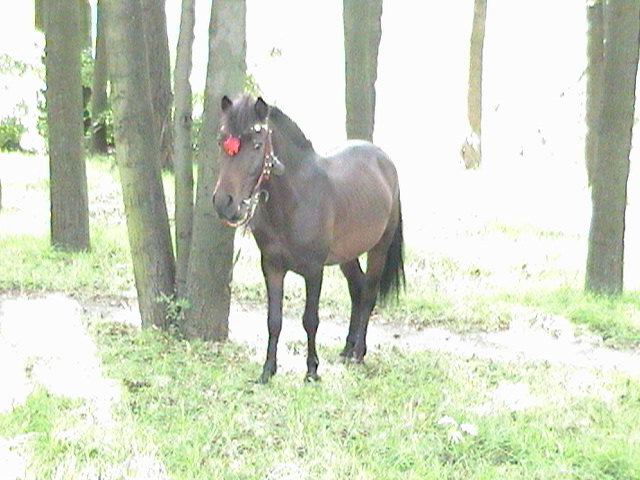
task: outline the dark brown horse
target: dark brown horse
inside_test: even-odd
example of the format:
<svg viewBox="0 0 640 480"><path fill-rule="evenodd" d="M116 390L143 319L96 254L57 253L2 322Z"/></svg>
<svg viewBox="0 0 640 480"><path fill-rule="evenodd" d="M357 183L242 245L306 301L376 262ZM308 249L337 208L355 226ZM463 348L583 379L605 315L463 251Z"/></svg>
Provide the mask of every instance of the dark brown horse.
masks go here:
<svg viewBox="0 0 640 480"><path fill-rule="evenodd" d="M318 364L315 339L318 326L318 307L325 265L338 264L347 279L352 305L349 329L342 356L361 362L366 353L366 337L369 318L379 295L384 298L404 285L402 220L397 172L387 155L379 148L366 141L351 141L327 158L318 155L299 127L277 107L267 105L263 99L244 96L231 100L225 96L221 103L223 113L220 131L221 156L219 177L213 199L218 215L230 226L249 225L261 252L261 263L268 294L268 345L266 359L259 381L265 383L277 372L276 351L282 323L283 280L288 270L300 274L306 281L306 304L302 322L308 337L307 370L306 379L316 381ZM360 268L359 257L367 252L367 273Z"/></svg>

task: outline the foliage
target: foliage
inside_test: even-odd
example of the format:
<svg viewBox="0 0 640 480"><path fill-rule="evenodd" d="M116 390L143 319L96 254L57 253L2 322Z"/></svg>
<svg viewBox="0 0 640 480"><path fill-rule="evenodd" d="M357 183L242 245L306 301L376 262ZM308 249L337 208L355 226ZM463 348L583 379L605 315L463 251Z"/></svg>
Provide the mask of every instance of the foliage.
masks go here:
<svg viewBox="0 0 640 480"><path fill-rule="evenodd" d="M175 295L168 295L162 292L158 297L157 301L166 305L166 316L171 324L176 324L184 319L185 310L189 308L189 302L187 298L178 297Z"/></svg>
<svg viewBox="0 0 640 480"><path fill-rule="evenodd" d="M17 60L10 55L5 53L0 53L0 74L8 74L18 76L23 76L29 69L28 64L22 61Z"/></svg>
<svg viewBox="0 0 640 480"><path fill-rule="evenodd" d="M20 143L21 136L25 133L27 129L23 124L21 119L15 116L11 116L0 119L0 151L21 151L22 149Z"/></svg>

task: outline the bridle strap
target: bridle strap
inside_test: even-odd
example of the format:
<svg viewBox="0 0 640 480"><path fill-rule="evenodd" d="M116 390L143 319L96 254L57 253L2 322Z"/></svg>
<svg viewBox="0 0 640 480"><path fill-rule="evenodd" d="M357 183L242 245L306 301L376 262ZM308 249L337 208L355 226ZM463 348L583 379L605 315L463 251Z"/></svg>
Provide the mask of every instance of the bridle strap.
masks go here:
<svg viewBox="0 0 640 480"><path fill-rule="evenodd" d="M279 161L273 150L272 133L268 120L263 124L257 124L252 128L257 129L257 128L266 129L267 133L264 150L262 165L262 169L257 181L248 198L241 202L248 207L246 215L240 220L236 222L226 222L230 227L239 227L247 224L253 217L260 201L264 197L265 203L269 198L269 192L262 189L263 183L269 179L272 173L274 167Z"/></svg>

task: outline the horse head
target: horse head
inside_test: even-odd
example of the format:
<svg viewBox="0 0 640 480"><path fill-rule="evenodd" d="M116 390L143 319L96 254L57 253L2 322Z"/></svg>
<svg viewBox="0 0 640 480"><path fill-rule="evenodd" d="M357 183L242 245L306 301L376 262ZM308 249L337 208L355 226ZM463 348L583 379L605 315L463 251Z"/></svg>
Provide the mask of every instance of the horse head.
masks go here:
<svg viewBox="0 0 640 480"><path fill-rule="evenodd" d="M277 175L284 173L284 168L273 152L272 133L269 124L269 114L270 108L262 98L255 100L249 97L241 97L234 102L225 95L221 100L222 118L219 140L221 151L219 166L219 176L213 195L213 203L220 218L230 226L238 226L246 224L252 217L261 195L263 184L272 174Z"/></svg>

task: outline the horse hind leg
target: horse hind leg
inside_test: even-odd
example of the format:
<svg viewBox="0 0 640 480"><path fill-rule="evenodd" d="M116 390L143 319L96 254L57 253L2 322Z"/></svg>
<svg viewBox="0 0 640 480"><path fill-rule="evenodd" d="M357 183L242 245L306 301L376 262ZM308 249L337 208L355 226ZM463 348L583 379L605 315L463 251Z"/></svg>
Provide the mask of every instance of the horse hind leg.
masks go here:
<svg viewBox="0 0 640 480"><path fill-rule="evenodd" d="M390 222L382 238L367 254L367 269L364 278L364 285L361 293L358 325L355 344L351 355L356 362L362 362L367 350L366 339L369 320L380 291L381 281L386 274L387 263L392 253L400 255L399 265L401 265L402 249L401 217L398 204L398 216ZM398 253L390 250L399 249ZM399 245L394 245L395 241Z"/></svg>
<svg viewBox="0 0 640 480"><path fill-rule="evenodd" d="M378 246L367 253L367 270L364 276L364 284L361 295L358 326L356 335L356 339L351 356L358 363L362 362L367 350L366 339L369 321L371 314L376 303L379 287L386 259L386 248L380 248Z"/></svg>
<svg viewBox="0 0 640 480"><path fill-rule="evenodd" d="M354 260L340 265L341 270L346 278L348 283L349 292L351 299L351 313L348 334L346 340L345 346L340 355L341 357L348 358L352 356L358 333L358 329L360 322L360 314L362 291L364 287L365 280L365 276L362 270L358 258Z"/></svg>

